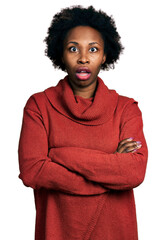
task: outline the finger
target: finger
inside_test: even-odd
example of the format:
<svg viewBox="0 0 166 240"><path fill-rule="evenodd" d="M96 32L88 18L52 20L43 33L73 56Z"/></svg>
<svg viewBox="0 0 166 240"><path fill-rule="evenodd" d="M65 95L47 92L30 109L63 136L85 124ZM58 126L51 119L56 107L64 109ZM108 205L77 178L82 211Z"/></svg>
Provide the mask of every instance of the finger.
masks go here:
<svg viewBox="0 0 166 240"><path fill-rule="evenodd" d="M127 142L122 145L123 146L118 147L117 151L120 153L123 153L130 152L137 149L141 147L141 142L139 141L133 141L131 142Z"/></svg>
<svg viewBox="0 0 166 240"><path fill-rule="evenodd" d="M139 142L135 142L137 143L133 145L127 147L127 145L123 152L129 153L130 152L135 152L140 148L142 147L141 143L138 141Z"/></svg>
<svg viewBox="0 0 166 240"><path fill-rule="evenodd" d="M118 152L122 153L127 152L129 152L137 148L137 143L135 142L129 142L124 144L120 147L118 147Z"/></svg>
<svg viewBox="0 0 166 240"><path fill-rule="evenodd" d="M130 147L136 147L136 144L138 144L134 141L123 141L118 147L118 153L119 151L122 152L126 149Z"/></svg>
<svg viewBox="0 0 166 240"><path fill-rule="evenodd" d="M129 138L127 138L123 140L119 143L118 147L120 147L126 143L134 140L133 139L132 137Z"/></svg>

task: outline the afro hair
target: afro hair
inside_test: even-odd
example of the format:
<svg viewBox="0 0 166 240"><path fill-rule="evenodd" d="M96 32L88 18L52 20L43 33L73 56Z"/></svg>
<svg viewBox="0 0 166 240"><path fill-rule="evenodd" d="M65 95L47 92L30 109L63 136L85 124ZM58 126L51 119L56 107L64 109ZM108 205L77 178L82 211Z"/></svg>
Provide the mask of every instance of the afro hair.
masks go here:
<svg viewBox="0 0 166 240"><path fill-rule="evenodd" d="M62 61L63 51L63 43L66 36L69 30L77 26L89 26L99 31L103 38L104 42L104 52L106 55L106 60L100 69L107 70L114 67L114 63L119 59L120 54L124 49L120 41L120 35L118 34L116 26L113 17L108 15L104 12L100 10L96 11L92 5L87 8L83 8L82 6L78 5L79 6L74 6L67 8L62 9L59 13L55 14L48 30L47 36L44 41L46 42L46 47L45 54L49 57L52 62L54 67L65 71L65 66Z"/></svg>

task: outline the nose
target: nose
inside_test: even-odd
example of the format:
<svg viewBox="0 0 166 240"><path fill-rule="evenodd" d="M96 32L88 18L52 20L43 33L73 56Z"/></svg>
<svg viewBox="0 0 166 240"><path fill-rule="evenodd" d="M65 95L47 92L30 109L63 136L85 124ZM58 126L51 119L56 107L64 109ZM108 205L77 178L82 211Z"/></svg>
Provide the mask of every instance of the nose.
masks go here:
<svg viewBox="0 0 166 240"><path fill-rule="evenodd" d="M87 53L86 52L82 52L82 54L81 52L77 61L79 64L84 64L89 63L89 58Z"/></svg>

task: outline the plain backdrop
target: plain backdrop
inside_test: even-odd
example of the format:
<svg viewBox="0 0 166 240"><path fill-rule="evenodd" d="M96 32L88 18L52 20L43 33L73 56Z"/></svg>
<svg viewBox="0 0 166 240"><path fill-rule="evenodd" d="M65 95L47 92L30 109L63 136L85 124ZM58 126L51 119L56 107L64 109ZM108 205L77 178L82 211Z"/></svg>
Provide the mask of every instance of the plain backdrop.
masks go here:
<svg viewBox="0 0 166 240"><path fill-rule="evenodd" d="M65 76L65 73L54 69L51 62L44 54L45 45L43 41L45 37L53 15L58 12L62 8L79 4L86 7L92 5L97 9L101 9L114 17L123 44L125 49L123 54L113 70L102 72L99 75L104 81L109 88L114 89L120 94L133 98L139 102L139 106L143 114L145 136L148 144L149 152L149 157L145 181L139 187L134 190L135 194L137 213L139 237L140 240L166 240L166 234L165 228L166 222L166 177L165 170L166 163L165 151L166 117L165 84L166 76L165 72L166 56L166 38L165 25L166 21L165 6L165 0L113 0L91 1L87 0L81 1L60 0L62 1L50 0L6 0L0 2L0 98L0 123L1 145L0 182L1 186L0 191L0 216L1 222L0 239L5 240L17 239L18 240L30 240L34 239L35 218L35 210L33 194L33 190L24 186L18 177L19 171L17 151L22 119L23 109L27 100L32 94L43 90L51 86L55 86L59 80Z"/></svg>

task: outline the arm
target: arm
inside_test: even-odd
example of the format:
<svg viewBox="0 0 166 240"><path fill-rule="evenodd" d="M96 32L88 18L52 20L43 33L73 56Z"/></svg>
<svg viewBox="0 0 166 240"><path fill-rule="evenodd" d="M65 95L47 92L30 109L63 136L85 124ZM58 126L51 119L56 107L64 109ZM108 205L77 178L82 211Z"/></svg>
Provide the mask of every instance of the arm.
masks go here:
<svg viewBox="0 0 166 240"><path fill-rule="evenodd" d="M99 183L104 186L113 189L120 190L131 189L141 184L144 178L147 160L147 148L145 140L143 133L143 127L141 114L136 104L131 104L133 105L128 107L122 117L121 122L120 141L121 141L132 136L135 141L139 141L142 143L142 147L136 150L136 152L122 153L117 152L113 154L113 153L110 154L95 150L82 148L77 148L73 147L54 149L50 154L54 160L54 153L56 156L56 161L64 165L69 169L78 173L85 177L87 179L91 181Z"/></svg>
<svg viewBox="0 0 166 240"><path fill-rule="evenodd" d="M19 153L20 177L25 185L33 188L34 189L44 188L56 190L61 191L72 194L83 195L89 195L100 194L109 190L93 182L91 182L86 179L79 174L71 171L65 167L54 162L52 160L48 155L48 146L46 130L43 123L42 117L39 113L38 109L32 111L26 107L24 111L23 123L22 128L19 145Z"/></svg>

